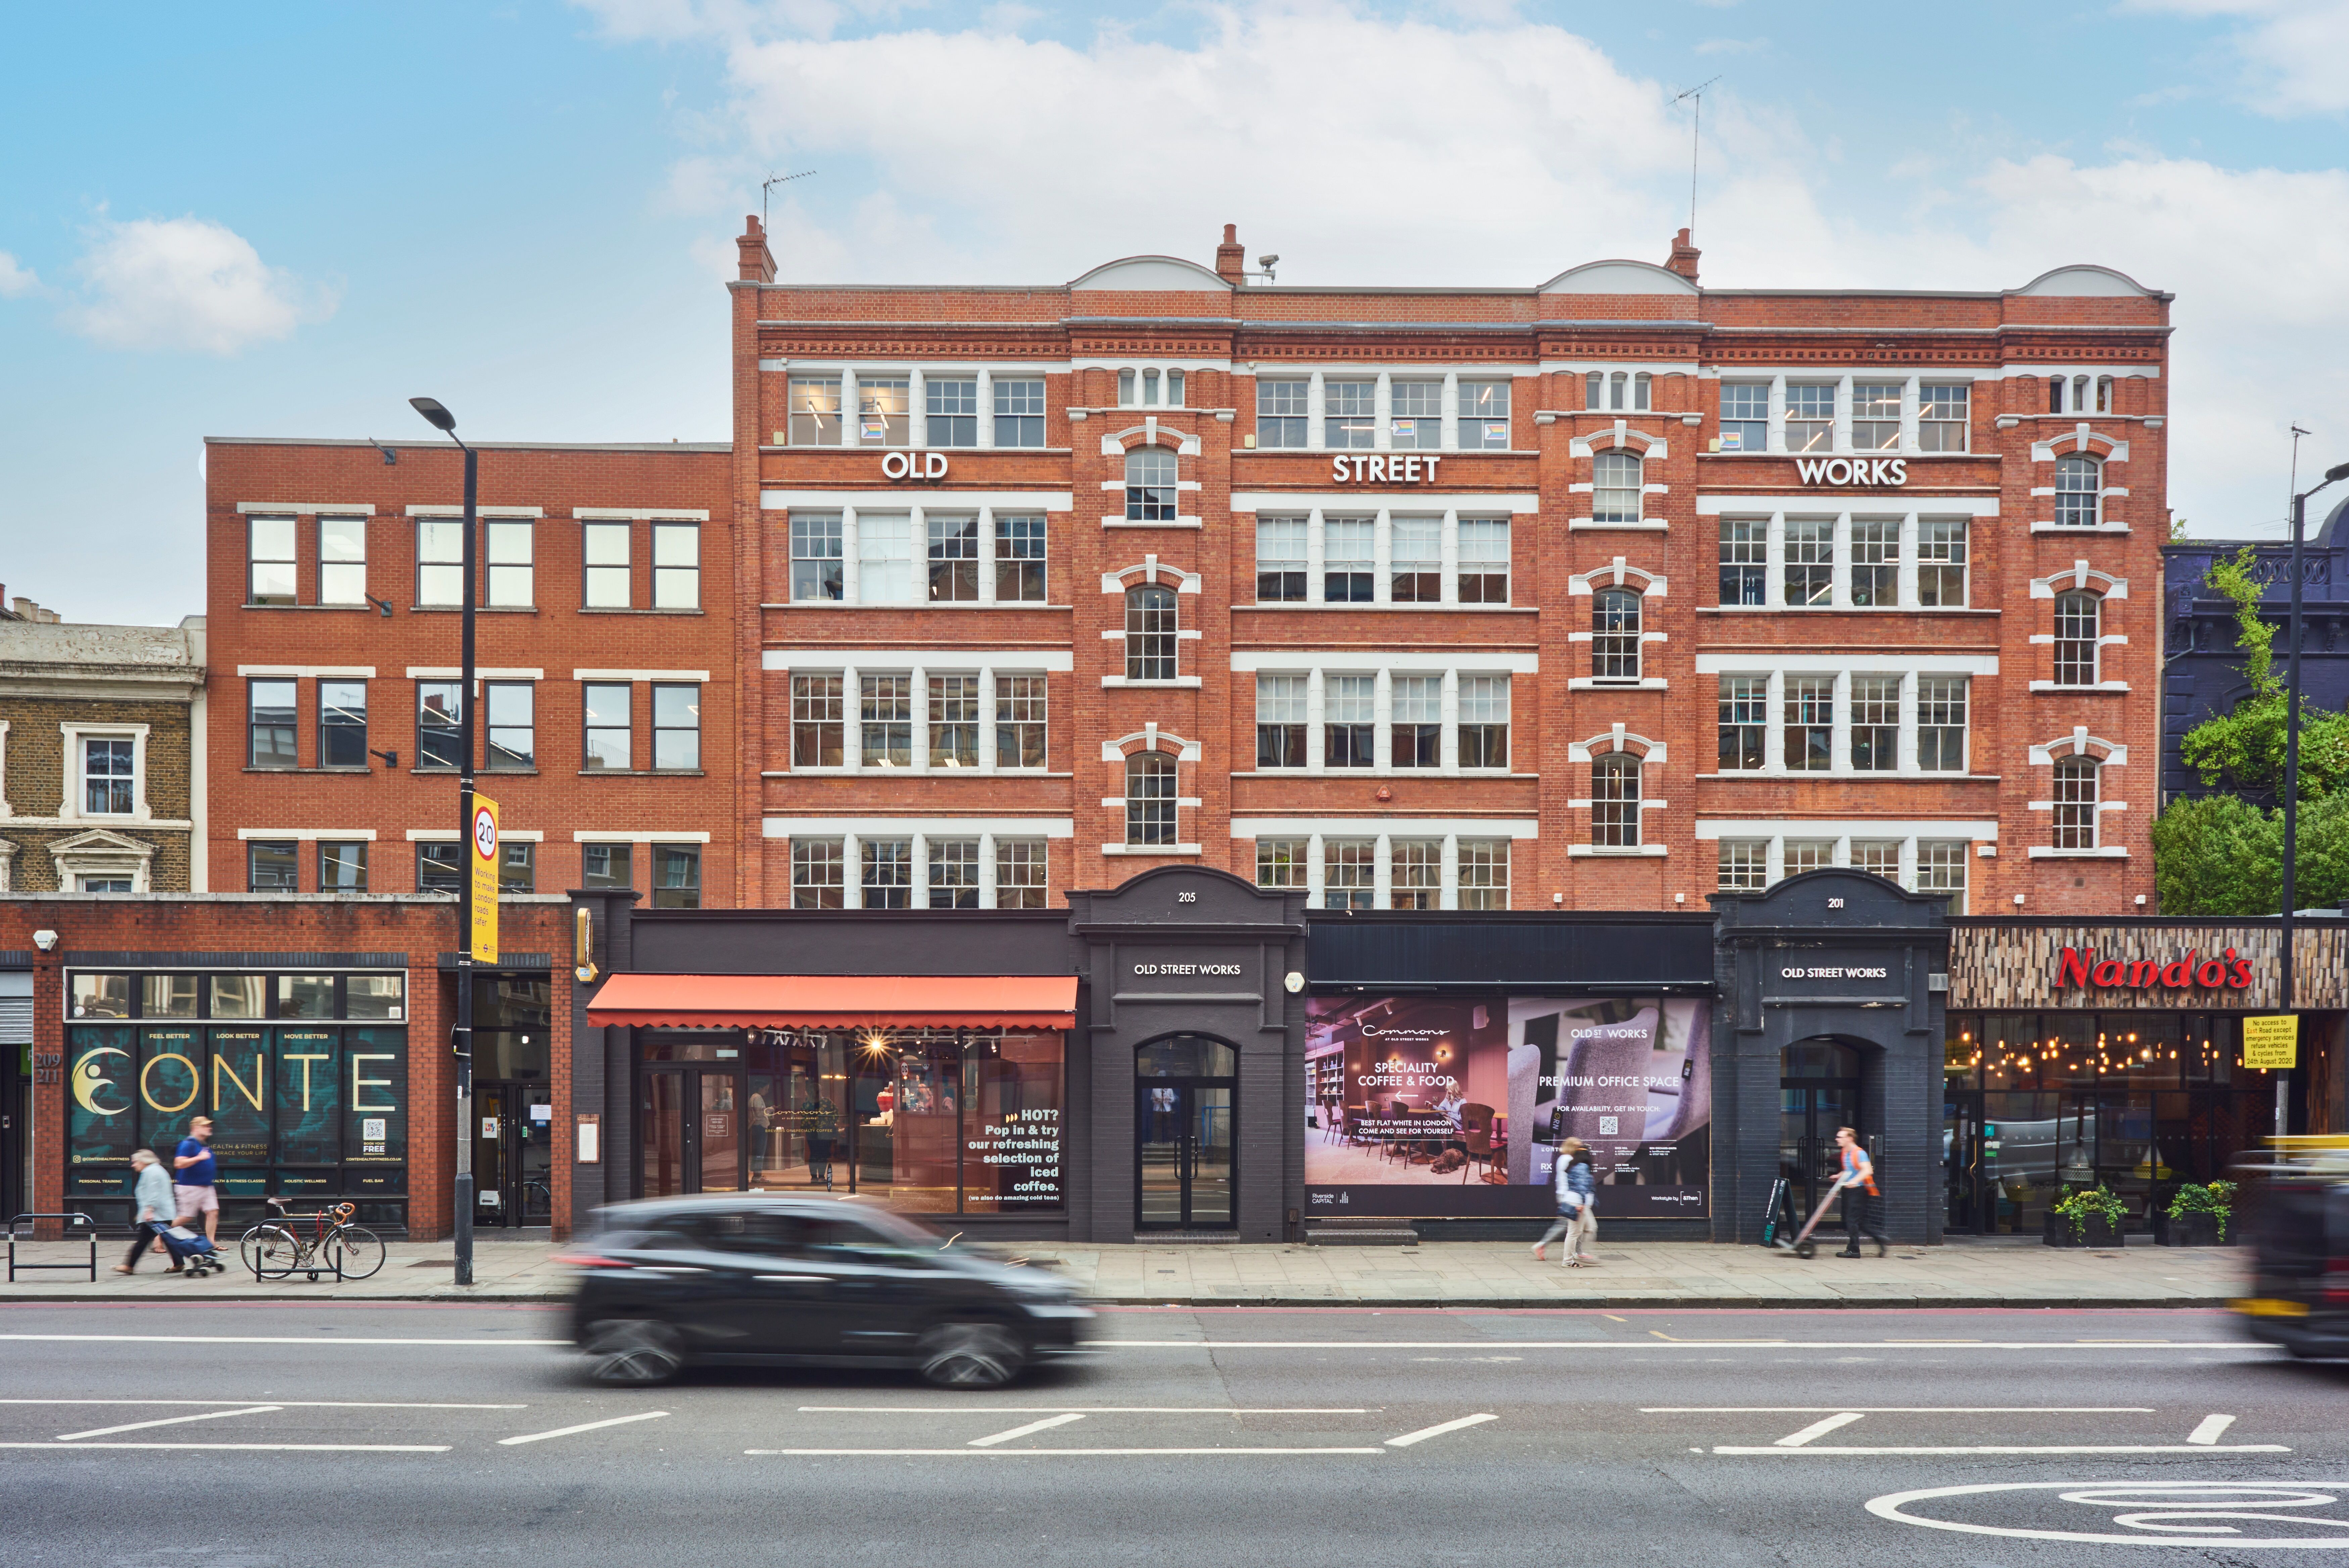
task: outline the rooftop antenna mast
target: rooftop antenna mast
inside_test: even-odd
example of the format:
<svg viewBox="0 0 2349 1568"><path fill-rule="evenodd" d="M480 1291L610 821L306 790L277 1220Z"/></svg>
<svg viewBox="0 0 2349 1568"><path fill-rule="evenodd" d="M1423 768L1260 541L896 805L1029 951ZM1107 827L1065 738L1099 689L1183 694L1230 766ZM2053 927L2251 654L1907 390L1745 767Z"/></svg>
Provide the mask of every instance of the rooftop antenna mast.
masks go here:
<svg viewBox="0 0 2349 1568"><path fill-rule="evenodd" d="M761 184L762 199L761 218L762 231L769 229L769 202L772 187L813 175L818 171L809 170L786 176L771 174Z"/></svg>
<svg viewBox="0 0 2349 1568"><path fill-rule="evenodd" d="M1698 152L1701 138L1702 99L1704 91L1723 78L1718 76L1676 95L1674 102L1693 99L1690 239L1692 244L1695 243L1698 184Z"/></svg>

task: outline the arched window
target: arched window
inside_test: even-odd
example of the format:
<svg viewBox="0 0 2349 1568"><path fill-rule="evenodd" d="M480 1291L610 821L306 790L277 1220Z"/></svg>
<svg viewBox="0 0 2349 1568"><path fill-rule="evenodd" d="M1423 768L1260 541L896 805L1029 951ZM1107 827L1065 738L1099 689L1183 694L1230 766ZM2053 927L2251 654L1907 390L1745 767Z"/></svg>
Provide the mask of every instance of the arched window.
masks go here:
<svg viewBox="0 0 2349 1568"><path fill-rule="evenodd" d="M1126 844L1134 846L1170 845L1176 843L1176 767L1174 759L1160 752L1141 752L1129 756L1125 763Z"/></svg>
<svg viewBox="0 0 2349 1568"><path fill-rule="evenodd" d="M2101 523L2101 463L2097 459L2074 453L2056 460L2055 523L2066 526L2094 526Z"/></svg>
<svg viewBox="0 0 2349 1568"><path fill-rule="evenodd" d="M2054 846L2059 849L2092 849L2097 846L2100 763L2093 758L2075 755L2056 762L2054 770Z"/></svg>
<svg viewBox="0 0 2349 1568"><path fill-rule="evenodd" d="M2060 686L2093 686L2099 680L2098 661L2101 601L2098 596L2085 591L2074 591L2058 595L2054 602L2054 681Z"/></svg>
<svg viewBox="0 0 2349 1568"><path fill-rule="evenodd" d="M1637 680L1640 676L1642 595L1630 589L1618 587L1599 591L1594 597L1592 627L1592 677L1603 680Z"/></svg>
<svg viewBox="0 0 2349 1568"><path fill-rule="evenodd" d="M1617 752L1598 759L1593 764L1593 844L1600 846L1636 847L1640 844L1640 759L1628 752Z"/></svg>
<svg viewBox="0 0 2349 1568"><path fill-rule="evenodd" d="M1643 462L1641 458L1620 449L1600 452L1595 460L1592 520L1596 523L1638 524L1641 519Z"/></svg>
<svg viewBox="0 0 2349 1568"><path fill-rule="evenodd" d="M1125 459L1126 520L1172 522L1177 517L1177 469L1175 453L1163 447L1143 446L1127 452Z"/></svg>
<svg viewBox="0 0 2349 1568"><path fill-rule="evenodd" d="M1176 678L1177 617L1175 594L1170 589L1157 585L1145 585L1129 590L1126 596L1126 679L1135 680L1171 680Z"/></svg>

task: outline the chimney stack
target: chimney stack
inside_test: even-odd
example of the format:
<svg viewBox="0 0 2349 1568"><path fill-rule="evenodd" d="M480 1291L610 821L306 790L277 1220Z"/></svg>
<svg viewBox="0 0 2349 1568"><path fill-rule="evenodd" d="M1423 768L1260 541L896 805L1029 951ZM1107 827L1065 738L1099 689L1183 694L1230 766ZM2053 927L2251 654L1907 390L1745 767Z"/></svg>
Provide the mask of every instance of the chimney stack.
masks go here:
<svg viewBox="0 0 2349 1568"><path fill-rule="evenodd" d="M756 214L746 215L746 230L738 239L739 280L767 284L775 282L776 265L760 219Z"/></svg>
<svg viewBox="0 0 2349 1568"><path fill-rule="evenodd" d="M1236 238L1236 223L1227 223L1224 226L1223 240L1216 249L1216 270L1219 276L1237 286L1245 282L1245 249Z"/></svg>
<svg viewBox="0 0 2349 1568"><path fill-rule="evenodd" d="M1698 277L1698 263L1701 253L1691 242L1691 231L1684 227L1678 231L1668 261L1664 264L1668 269L1695 283Z"/></svg>

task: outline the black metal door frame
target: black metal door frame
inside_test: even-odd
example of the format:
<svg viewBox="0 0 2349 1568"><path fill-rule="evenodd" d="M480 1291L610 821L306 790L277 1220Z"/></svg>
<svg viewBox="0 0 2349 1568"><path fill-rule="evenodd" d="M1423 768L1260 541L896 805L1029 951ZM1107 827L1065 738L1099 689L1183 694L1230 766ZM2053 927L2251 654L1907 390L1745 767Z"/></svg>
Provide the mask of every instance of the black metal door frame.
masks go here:
<svg viewBox="0 0 2349 1568"><path fill-rule="evenodd" d="M1172 1088L1177 1093L1176 1125L1179 1130L1176 1157L1181 1195L1179 1220L1174 1225L1146 1222L1143 1217L1143 1193L1142 1151L1146 1146L1139 1137L1134 1141L1134 1216L1137 1233L1154 1234L1193 1230L1236 1230L1238 1225L1238 1151L1237 1131L1239 1095L1237 1077L1135 1077L1137 1119L1148 1116L1148 1093L1154 1088ZM1229 1216L1226 1220L1196 1224L1192 1220L1192 1179L1195 1163L1196 1106L1195 1090L1220 1088L1227 1092L1226 1113L1229 1118Z"/></svg>

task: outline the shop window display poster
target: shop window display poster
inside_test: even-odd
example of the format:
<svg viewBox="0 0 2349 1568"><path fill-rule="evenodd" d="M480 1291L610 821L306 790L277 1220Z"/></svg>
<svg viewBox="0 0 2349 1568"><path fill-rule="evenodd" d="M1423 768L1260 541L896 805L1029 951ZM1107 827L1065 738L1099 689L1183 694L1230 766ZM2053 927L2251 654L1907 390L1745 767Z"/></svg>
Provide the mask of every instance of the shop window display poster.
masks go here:
<svg viewBox="0 0 2349 1568"><path fill-rule="evenodd" d="M1593 1151L1600 1219L1704 1218L1710 1149L1709 1003L1700 1000L1415 996L1313 996L1307 1004L1305 1177L1309 1214L1374 1217L1535 1217L1552 1213L1556 1150L1567 1137L1579 1137Z"/></svg>

